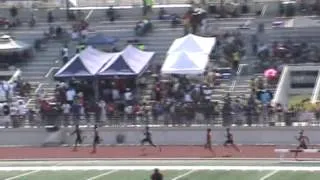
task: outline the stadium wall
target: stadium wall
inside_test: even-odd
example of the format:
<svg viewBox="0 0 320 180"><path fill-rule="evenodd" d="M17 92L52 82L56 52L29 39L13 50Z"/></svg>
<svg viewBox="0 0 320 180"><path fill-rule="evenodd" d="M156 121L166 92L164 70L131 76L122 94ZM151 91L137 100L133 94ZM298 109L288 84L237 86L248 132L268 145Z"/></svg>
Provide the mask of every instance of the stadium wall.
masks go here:
<svg viewBox="0 0 320 180"><path fill-rule="evenodd" d="M242 127L236 128L235 126L232 130L237 144L244 144L251 145L266 144L285 145L296 144L295 136L297 135L300 128L296 127ZM0 132L0 146L42 146L51 140L55 142L61 142L61 144L67 144L72 145L74 141L75 137L69 136L68 135L73 129L68 128L60 130L61 135L52 135L52 133L46 131L45 129L32 128L30 129L2 129ZM206 128L202 127L184 127L178 128L152 128L153 140L155 143L163 145L203 145L205 138L205 132ZM143 128L99 128L100 135L103 140L102 144L114 145L119 144L116 140L121 141L121 135L123 138L123 145L137 145L143 137ZM306 135L310 137L312 144L320 144L320 133L319 128L313 128L305 128ZM214 144L222 144L225 139L225 128L213 128L213 134ZM88 137L84 139L84 144L92 144L92 128L83 128L83 135ZM52 137L60 138L59 140Z"/></svg>

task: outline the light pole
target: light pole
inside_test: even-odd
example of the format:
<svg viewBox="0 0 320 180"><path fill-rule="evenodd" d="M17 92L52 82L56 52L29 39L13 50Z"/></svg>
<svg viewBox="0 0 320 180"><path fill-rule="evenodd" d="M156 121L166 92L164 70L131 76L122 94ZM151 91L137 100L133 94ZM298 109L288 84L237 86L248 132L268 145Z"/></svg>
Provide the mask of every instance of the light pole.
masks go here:
<svg viewBox="0 0 320 180"><path fill-rule="evenodd" d="M224 17L225 13L224 12L224 0L220 0L220 16L223 17Z"/></svg>
<svg viewBox="0 0 320 180"><path fill-rule="evenodd" d="M65 0L66 6L66 15L68 21L69 19L69 6L70 8L69 0Z"/></svg>

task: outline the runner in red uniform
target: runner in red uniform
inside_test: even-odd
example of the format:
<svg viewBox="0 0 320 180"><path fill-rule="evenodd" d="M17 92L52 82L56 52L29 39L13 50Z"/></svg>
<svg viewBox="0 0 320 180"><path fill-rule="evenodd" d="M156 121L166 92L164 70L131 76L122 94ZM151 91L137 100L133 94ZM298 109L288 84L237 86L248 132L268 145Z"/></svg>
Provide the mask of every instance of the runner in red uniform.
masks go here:
<svg viewBox="0 0 320 180"><path fill-rule="evenodd" d="M206 134L206 143L204 147L204 148L209 150L214 156L215 154L215 153L212 147L212 136L211 131L213 131L209 128L208 127Z"/></svg>

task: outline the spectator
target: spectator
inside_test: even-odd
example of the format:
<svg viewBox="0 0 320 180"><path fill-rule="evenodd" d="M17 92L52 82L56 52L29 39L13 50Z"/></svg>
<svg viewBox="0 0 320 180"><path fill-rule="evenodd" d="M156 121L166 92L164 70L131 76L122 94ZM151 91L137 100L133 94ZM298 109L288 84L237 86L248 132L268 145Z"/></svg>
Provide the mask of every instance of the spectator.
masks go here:
<svg viewBox="0 0 320 180"><path fill-rule="evenodd" d="M129 88L127 88L125 93L124 94L124 98L126 102L126 103L131 104L133 100L133 95Z"/></svg>
<svg viewBox="0 0 320 180"><path fill-rule="evenodd" d="M0 82L0 101L1 103L9 101L8 100L9 88L4 82Z"/></svg>
<svg viewBox="0 0 320 180"><path fill-rule="evenodd" d="M190 10L186 12L183 17L184 34L185 35L189 34L191 25L192 11L192 9L188 9Z"/></svg>
<svg viewBox="0 0 320 180"><path fill-rule="evenodd" d="M82 107L80 103L78 102L80 101L74 101L74 102L71 106L73 121L74 124L79 124L79 122L81 118L80 115L81 117L81 111Z"/></svg>
<svg viewBox="0 0 320 180"><path fill-rule="evenodd" d="M52 23L54 20L54 19L52 11L48 11L47 17L47 21L48 23Z"/></svg>
<svg viewBox="0 0 320 180"><path fill-rule="evenodd" d="M66 64L68 62L69 58L69 50L67 45L65 45L64 48L63 48L61 53L62 57L63 64Z"/></svg>
<svg viewBox="0 0 320 180"><path fill-rule="evenodd" d="M11 104L9 110L10 114L10 118L12 122L12 125L14 128L19 127L19 121L18 114L18 110L17 106L16 106L13 104Z"/></svg>
<svg viewBox="0 0 320 180"><path fill-rule="evenodd" d="M70 124L69 122L71 114L71 108L70 104L69 104L65 102L65 103L62 104L63 118L63 123L65 126Z"/></svg>
<svg viewBox="0 0 320 180"><path fill-rule="evenodd" d="M134 115L133 106L131 105L127 105L124 110L125 110L125 114L127 118L127 120L130 122L128 123L133 123Z"/></svg>
<svg viewBox="0 0 320 180"><path fill-rule="evenodd" d="M10 107L6 104L4 104L2 108L2 116L3 114L2 119L2 123L6 126L4 127L8 128L10 124Z"/></svg>
<svg viewBox="0 0 320 180"><path fill-rule="evenodd" d="M12 18L16 18L18 15L18 8L14 6L12 6L10 10L10 14Z"/></svg>
<svg viewBox="0 0 320 180"><path fill-rule="evenodd" d="M107 116L110 123L113 122L110 120L112 120L115 114L116 109L114 104L113 103L109 103L108 105L107 103Z"/></svg>
<svg viewBox="0 0 320 180"><path fill-rule="evenodd" d="M176 14L172 14L171 19L171 25L174 29L177 25L181 24L181 18Z"/></svg>
<svg viewBox="0 0 320 180"><path fill-rule="evenodd" d="M105 102L106 101L100 100L99 104L98 105L100 112L100 116L99 121L103 121L102 122L106 121L107 117L106 118L107 113L106 109L107 111L107 106Z"/></svg>
<svg viewBox="0 0 320 180"><path fill-rule="evenodd" d="M106 11L106 15L110 22L114 22L115 18L115 11L113 7L114 6L110 6L108 10Z"/></svg>
<svg viewBox="0 0 320 180"><path fill-rule="evenodd" d="M153 12L152 11L153 0L143 0L143 16L146 16L149 12Z"/></svg>
<svg viewBox="0 0 320 180"><path fill-rule="evenodd" d="M56 37L60 38L62 36L63 30L61 27L62 26L57 26L56 29Z"/></svg>
<svg viewBox="0 0 320 180"><path fill-rule="evenodd" d="M68 103L68 104L72 105L76 96L76 92L75 89L71 88L69 88L66 92L66 99Z"/></svg>
<svg viewBox="0 0 320 180"><path fill-rule="evenodd" d="M163 8L160 8L158 15L158 19L161 20L168 20L172 18L172 16L166 12L167 11Z"/></svg>
<svg viewBox="0 0 320 180"><path fill-rule="evenodd" d="M151 176L151 180L163 180L163 176L159 171L159 169L155 169L153 174Z"/></svg>

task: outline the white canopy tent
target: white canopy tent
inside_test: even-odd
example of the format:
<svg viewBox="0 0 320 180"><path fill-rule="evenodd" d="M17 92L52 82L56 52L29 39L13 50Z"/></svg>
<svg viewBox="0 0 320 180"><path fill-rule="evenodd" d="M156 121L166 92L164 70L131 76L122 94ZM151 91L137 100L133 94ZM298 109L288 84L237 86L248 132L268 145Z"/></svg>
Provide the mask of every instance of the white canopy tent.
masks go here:
<svg viewBox="0 0 320 180"><path fill-rule="evenodd" d="M176 39L172 44L167 53L170 54L176 52L182 51L200 53L198 52L204 53L208 55L210 54L212 50L216 43L216 38L214 37L209 38L205 37L198 36L191 34L189 34L181 38Z"/></svg>
<svg viewBox="0 0 320 180"><path fill-rule="evenodd" d="M193 53L182 51L181 52L177 52L169 54L166 59L161 69L161 73L166 74L203 74L208 63L209 59L208 55L204 53Z"/></svg>
<svg viewBox="0 0 320 180"><path fill-rule="evenodd" d="M1 52L4 53L22 51L26 50L26 49L30 48L30 45L26 44L22 42L13 40L9 35L4 35L0 36L0 54Z"/></svg>

